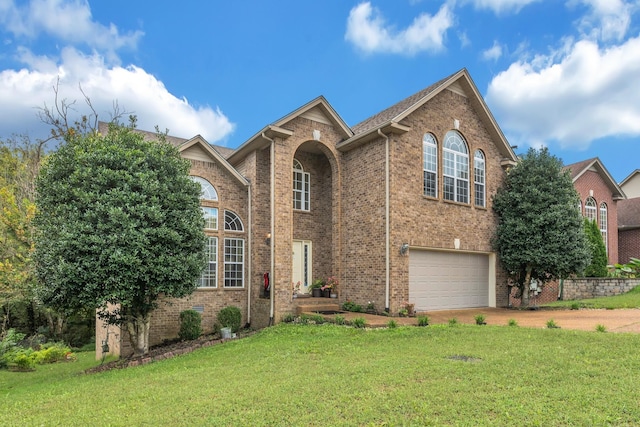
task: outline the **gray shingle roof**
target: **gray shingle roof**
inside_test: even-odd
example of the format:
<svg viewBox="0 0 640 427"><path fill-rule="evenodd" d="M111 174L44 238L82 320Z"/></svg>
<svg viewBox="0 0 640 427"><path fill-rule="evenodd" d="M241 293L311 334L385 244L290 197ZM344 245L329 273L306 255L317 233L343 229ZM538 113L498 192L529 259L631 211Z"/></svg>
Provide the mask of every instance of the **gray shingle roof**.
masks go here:
<svg viewBox="0 0 640 427"><path fill-rule="evenodd" d="M418 103L458 72L457 72L447 77L412 95L376 114L353 126L352 129L355 135L364 133L396 117L406 111L412 106Z"/></svg>

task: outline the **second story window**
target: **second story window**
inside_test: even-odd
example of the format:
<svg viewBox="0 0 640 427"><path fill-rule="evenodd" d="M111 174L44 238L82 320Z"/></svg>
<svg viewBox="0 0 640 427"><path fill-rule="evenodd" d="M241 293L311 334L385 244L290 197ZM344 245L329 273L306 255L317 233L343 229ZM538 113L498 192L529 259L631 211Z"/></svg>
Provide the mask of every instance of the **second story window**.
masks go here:
<svg viewBox="0 0 640 427"><path fill-rule="evenodd" d="M209 201L218 201L218 196L216 190L210 182L203 178L195 176L189 177L195 182L199 183L201 187L201 195L199 199Z"/></svg>
<svg viewBox="0 0 640 427"><path fill-rule="evenodd" d="M481 150L476 150L474 157L474 192L475 198L474 202L476 206L485 207L486 170L485 169L485 157Z"/></svg>
<svg viewBox="0 0 640 427"><path fill-rule="evenodd" d="M595 199L591 197L588 197L585 202L585 217L592 221L596 222L597 220L597 207Z"/></svg>
<svg viewBox="0 0 640 427"><path fill-rule="evenodd" d="M304 172L302 165L297 159L294 159L293 164L293 208L297 210L310 211L310 175L308 172Z"/></svg>
<svg viewBox="0 0 640 427"><path fill-rule="evenodd" d="M428 133L423 136L423 195L431 197L437 197L437 144L433 134Z"/></svg>
<svg viewBox="0 0 640 427"><path fill-rule="evenodd" d="M450 131L446 134L443 146L443 161L444 165L443 174L443 191L444 199L461 203L469 203L469 157L467 145L460 134L455 131Z"/></svg>

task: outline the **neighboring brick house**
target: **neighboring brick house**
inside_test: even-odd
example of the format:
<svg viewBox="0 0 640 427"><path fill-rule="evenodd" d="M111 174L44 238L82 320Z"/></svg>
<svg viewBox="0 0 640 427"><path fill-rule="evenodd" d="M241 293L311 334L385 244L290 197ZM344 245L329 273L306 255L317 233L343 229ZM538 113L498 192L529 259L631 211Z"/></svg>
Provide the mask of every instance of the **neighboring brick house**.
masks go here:
<svg viewBox="0 0 640 427"><path fill-rule="evenodd" d="M218 227L210 228L212 261L202 286L189 297L160 308L152 317L151 345L177 335L179 311L194 307L203 313L205 331L211 328L218 310L229 303L241 308L244 322L258 328L280 321L284 314L294 312L301 298L293 298L292 283L301 282L300 293L307 293L314 278L338 277L338 304L348 300L396 313L410 301L418 311L508 305L508 285L490 242L498 221L491 207L492 197L504 181L504 170L518 160L465 68L352 127L347 125L323 96L317 98L262 129L235 150L213 148L198 136L189 140L174 138L170 139L192 163L192 175L204 178L205 193L218 195L203 201L203 207L217 209ZM264 292L264 277L269 275L271 292Z"/></svg>
<svg viewBox="0 0 640 427"><path fill-rule="evenodd" d="M618 228L619 240L618 244L619 250L619 263L623 264L628 262L632 257L640 260L640 170L636 169L619 184L628 199L618 202Z"/></svg>
<svg viewBox="0 0 640 427"><path fill-rule="evenodd" d="M601 232L606 246L609 264L614 264L618 262L618 203L626 198L624 193L598 158L593 158L565 166L569 170L575 187L580 196L581 201L578 208L584 217L596 221Z"/></svg>

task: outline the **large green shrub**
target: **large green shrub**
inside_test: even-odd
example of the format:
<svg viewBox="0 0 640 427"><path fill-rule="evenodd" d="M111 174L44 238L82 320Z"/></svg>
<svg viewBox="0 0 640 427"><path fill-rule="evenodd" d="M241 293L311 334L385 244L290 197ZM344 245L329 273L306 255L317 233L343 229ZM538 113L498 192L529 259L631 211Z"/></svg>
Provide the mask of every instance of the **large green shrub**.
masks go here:
<svg viewBox="0 0 640 427"><path fill-rule="evenodd" d="M193 340L198 338L202 334L202 330L201 323L202 319L201 314L194 310L185 310L180 313L180 323L179 338L182 340Z"/></svg>
<svg viewBox="0 0 640 427"><path fill-rule="evenodd" d="M240 329L242 317L241 312L239 308L235 306L228 306L220 310L218 314L217 319L219 323L222 327L231 327L232 332L236 332Z"/></svg>
<svg viewBox="0 0 640 427"><path fill-rule="evenodd" d="M587 238L591 259L585 270L585 277L607 277L608 273L607 266L607 257L606 248L600 231L596 222L585 218L584 223L585 234Z"/></svg>
<svg viewBox="0 0 640 427"><path fill-rule="evenodd" d="M12 353L18 348L18 344L26 335L15 331L15 329L9 329L6 333L4 337L0 341L0 368L6 368L9 362L12 358Z"/></svg>

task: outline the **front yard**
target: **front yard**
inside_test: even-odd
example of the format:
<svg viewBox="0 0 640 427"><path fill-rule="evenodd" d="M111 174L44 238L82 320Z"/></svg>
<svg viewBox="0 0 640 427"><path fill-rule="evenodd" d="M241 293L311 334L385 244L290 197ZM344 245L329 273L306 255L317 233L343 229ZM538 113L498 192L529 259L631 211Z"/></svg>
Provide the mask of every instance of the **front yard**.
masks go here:
<svg viewBox="0 0 640 427"><path fill-rule="evenodd" d="M0 370L0 425L55 425L306 425L325 426L348 425L514 425L640 425L640 398L636 390L640 380L640 335L499 326L451 325L370 330L327 325L280 324L243 339L224 343L177 358L140 367L88 375L71 375L92 365L92 353L81 354L79 362L39 367L35 373L14 373Z"/></svg>

